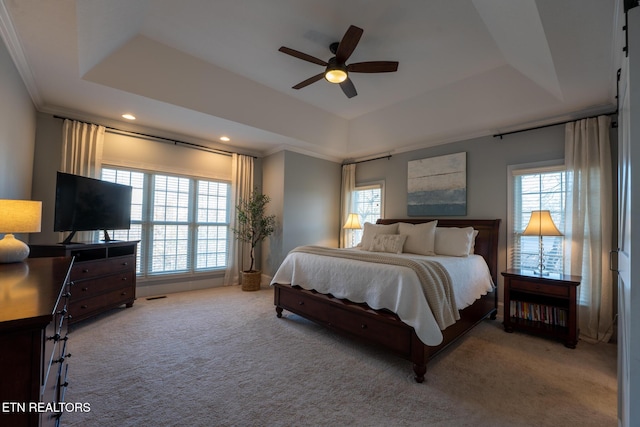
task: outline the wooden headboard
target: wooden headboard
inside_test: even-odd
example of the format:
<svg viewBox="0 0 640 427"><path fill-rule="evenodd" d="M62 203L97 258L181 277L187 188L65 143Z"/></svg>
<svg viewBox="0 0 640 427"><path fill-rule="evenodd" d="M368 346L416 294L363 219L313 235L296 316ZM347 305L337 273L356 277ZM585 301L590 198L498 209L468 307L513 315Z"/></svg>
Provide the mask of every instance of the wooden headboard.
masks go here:
<svg viewBox="0 0 640 427"><path fill-rule="evenodd" d="M472 227L479 232L476 239L474 252L482 256L486 261L490 271L494 284L498 284L498 247L500 219L479 219L438 219L438 227ZM436 220L436 218L428 219L423 219L411 218L409 219L378 219L376 224L391 224L401 222L416 224L424 223Z"/></svg>

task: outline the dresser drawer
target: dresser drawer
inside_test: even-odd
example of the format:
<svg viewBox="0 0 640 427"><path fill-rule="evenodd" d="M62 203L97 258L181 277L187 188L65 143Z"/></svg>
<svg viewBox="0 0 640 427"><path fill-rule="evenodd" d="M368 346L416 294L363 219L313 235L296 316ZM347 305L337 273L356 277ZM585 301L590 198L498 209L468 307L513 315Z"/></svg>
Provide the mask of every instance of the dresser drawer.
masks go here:
<svg viewBox="0 0 640 427"><path fill-rule="evenodd" d="M103 275L135 269L135 255L130 255L121 257L107 258L93 261L81 262L74 264L71 274L71 280L76 281Z"/></svg>
<svg viewBox="0 0 640 427"><path fill-rule="evenodd" d="M327 322L329 321L327 304L313 299L301 292L283 287L279 289L280 297L278 304L282 307L290 311L295 313L301 306L305 306L305 315L307 315L315 321L323 322Z"/></svg>
<svg viewBox="0 0 640 427"><path fill-rule="evenodd" d="M338 325L337 329L339 329L354 335L379 344L397 353L406 354L407 344L411 337L410 330L399 326L373 317L366 317L358 316L353 313L338 307L330 307L329 318L330 326Z"/></svg>
<svg viewBox="0 0 640 427"><path fill-rule="evenodd" d="M70 305L70 312L74 319L78 320L87 317L97 311L115 307L119 305L132 302L135 298L135 291L131 288L123 288L107 292L102 294L79 300L73 299Z"/></svg>
<svg viewBox="0 0 640 427"><path fill-rule="evenodd" d="M76 281L74 283L71 300L74 303L85 298L92 297L98 294L111 290L124 288L133 286L135 273L131 272L123 272L125 273L116 274L108 276L104 276L99 278Z"/></svg>
<svg viewBox="0 0 640 427"><path fill-rule="evenodd" d="M530 292L538 294L545 294L553 296L565 297L569 298L569 287L561 285L554 285L532 282L527 281L523 280L513 279L510 282L510 286L511 290Z"/></svg>

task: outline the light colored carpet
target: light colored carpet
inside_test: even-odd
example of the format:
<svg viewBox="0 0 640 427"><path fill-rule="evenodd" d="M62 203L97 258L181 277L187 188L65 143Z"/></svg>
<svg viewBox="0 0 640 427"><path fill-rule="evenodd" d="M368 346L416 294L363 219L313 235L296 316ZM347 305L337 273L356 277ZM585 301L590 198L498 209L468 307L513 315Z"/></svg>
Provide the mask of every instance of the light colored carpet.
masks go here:
<svg viewBox="0 0 640 427"><path fill-rule="evenodd" d="M499 320L483 322L459 342L428 365L425 384L415 384L410 363L391 354L348 340L286 311L282 319L276 318L271 289L243 293L238 286L173 294L158 300L138 299L131 309L118 309L73 327L69 342L72 354L67 402L90 403L90 413L66 413L61 420L65 426L342 426L617 426L616 346L580 342L575 350L567 349L560 343L519 333L506 334Z"/></svg>

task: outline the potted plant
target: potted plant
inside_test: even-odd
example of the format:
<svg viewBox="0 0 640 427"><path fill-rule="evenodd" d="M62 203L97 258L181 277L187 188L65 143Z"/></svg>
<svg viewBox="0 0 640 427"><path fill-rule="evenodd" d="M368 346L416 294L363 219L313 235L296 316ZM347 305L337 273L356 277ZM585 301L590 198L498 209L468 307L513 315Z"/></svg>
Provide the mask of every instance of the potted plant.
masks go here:
<svg viewBox="0 0 640 427"><path fill-rule="evenodd" d="M255 260L255 249L257 245L274 232L275 226L275 215L265 215L265 209L270 200L269 196L263 194L256 188L248 198L242 199L236 207L237 217L237 221L236 226L232 229L237 240L250 244L250 255L251 263L249 269L242 272L242 291L253 291L260 289L261 270L254 270Z"/></svg>

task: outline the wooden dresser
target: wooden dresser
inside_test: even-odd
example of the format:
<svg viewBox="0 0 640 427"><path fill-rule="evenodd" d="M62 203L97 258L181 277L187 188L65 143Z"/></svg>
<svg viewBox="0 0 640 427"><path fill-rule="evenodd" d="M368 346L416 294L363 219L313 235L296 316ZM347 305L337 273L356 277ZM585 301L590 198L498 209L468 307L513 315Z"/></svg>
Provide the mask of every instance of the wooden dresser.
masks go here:
<svg viewBox="0 0 640 427"><path fill-rule="evenodd" d="M72 257L28 259L23 262L0 265L0 363L3 371L0 386L0 425L17 427L24 426L58 426L64 411L62 405L67 385L68 360L69 352L67 330L68 323L69 279L72 263Z"/></svg>
<svg viewBox="0 0 640 427"><path fill-rule="evenodd" d="M70 323L74 323L124 304L128 307L132 306L135 300L136 284L136 254L138 241L113 241L101 243L59 244L49 245L30 245L31 252L29 257L74 256L74 265L71 272L72 292L69 310L71 316Z"/></svg>

